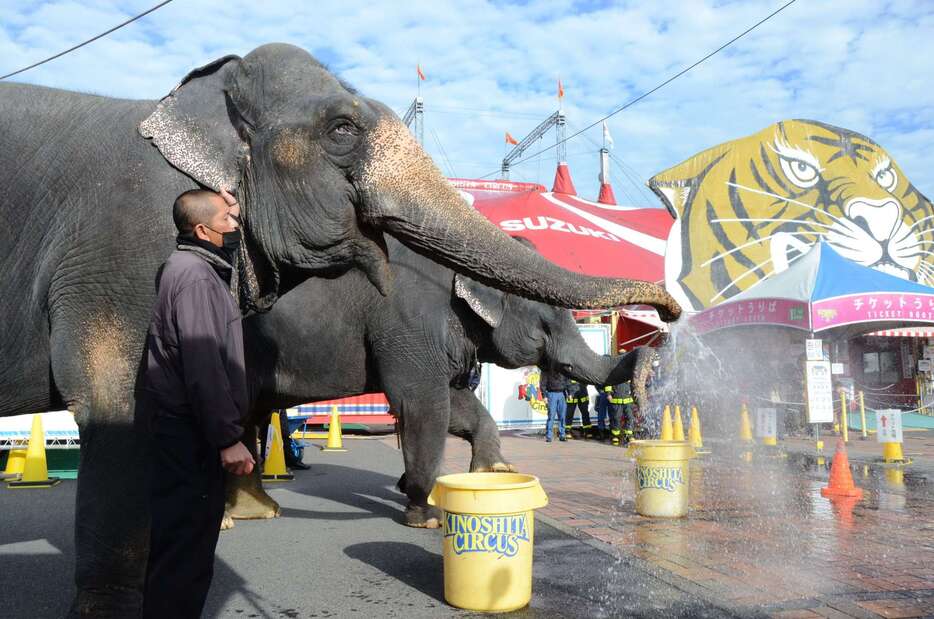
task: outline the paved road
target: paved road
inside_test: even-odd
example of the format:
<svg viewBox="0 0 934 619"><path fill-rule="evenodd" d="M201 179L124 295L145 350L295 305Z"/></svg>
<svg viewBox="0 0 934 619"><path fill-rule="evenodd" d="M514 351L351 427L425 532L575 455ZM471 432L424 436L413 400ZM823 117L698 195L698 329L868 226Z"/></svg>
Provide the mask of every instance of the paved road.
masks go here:
<svg viewBox="0 0 934 619"><path fill-rule="evenodd" d="M400 452L377 440L349 440L347 454L325 454L313 449L306 450L306 461L314 468L270 491L283 507L282 517L272 521L239 522L234 530L221 534L215 579L205 615L211 617L428 617L471 616L443 604L440 532L410 529L399 524L404 501L392 488L402 469ZM618 559L609 545L593 540L583 541L541 523L536 529L533 600L529 608L512 614L517 617L719 617L733 615L664 582L625 558ZM0 606L7 617L60 617L67 609L70 600L73 556L71 528L75 482L65 482L53 490L0 491Z"/></svg>
<svg viewBox="0 0 934 619"><path fill-rule="evenodd" d="M934 436L914 433L908 453L918 453L918 462L903 468L858 462L881 452L878 444L851 441L851 474L864 492L863 500L827 499L820 492L829 482L830 455L822 463L807 453L783 453L784 443L780 448L754 447L745 455L736 441L704 439L709 452L690 463L690 512L682 519L651 519L635 514L635 468L623 449L594 441L575 441L547 444L535 433L502 433L502 452L519 470L538 476L550 498L549 505L538 511L538 518L582 538L589 537L606 543L642 571L649 572L698 599L706 599L743 617L762 614L781 619L934 617L934 474L919 461L934 454ZM462 470L470 458L469 445L452 437L445 451L445 467L450 471Z"/></svg>

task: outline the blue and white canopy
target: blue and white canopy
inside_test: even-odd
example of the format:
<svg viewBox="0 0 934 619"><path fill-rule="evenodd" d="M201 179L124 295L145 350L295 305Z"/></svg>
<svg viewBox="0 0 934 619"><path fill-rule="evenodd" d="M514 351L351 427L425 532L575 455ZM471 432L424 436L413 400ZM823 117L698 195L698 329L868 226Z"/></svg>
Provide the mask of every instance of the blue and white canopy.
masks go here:
<svg viewBox="0 0 934 619"><path fill-rule="evenodd" d="M853 330L865 332L914 324L934 324L934 289L848 260L822 241L787 269L732 297L729 301L707 309L692 317L691 321L700 334L734 326L751 325L778 325L815 332L857 325Z"/></svg>

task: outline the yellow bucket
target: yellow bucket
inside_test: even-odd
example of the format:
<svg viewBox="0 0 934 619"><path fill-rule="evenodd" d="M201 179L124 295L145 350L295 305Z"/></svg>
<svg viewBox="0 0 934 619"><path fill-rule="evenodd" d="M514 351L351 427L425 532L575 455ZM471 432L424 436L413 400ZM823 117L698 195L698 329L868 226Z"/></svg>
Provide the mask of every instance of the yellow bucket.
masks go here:
<svg viewBox="0 0 934 619"><path fill-rule="evenodd" d="M469 473L439 476L427 502L443 510L443 546L444 598L450 605L469 610L503 612L525 607L531 599L534 517L533 510L547 505L548 500L536 476L516 473Z"/></svg>
<svg viewBox="0 0 934 619"><path fill-rule="evenodd" d="M637 468L635 481L636 497L635 505L637 513L644 516L677 518L685 516L688 510L689 488L689 461L695 454L692 444L687 441L640 440L631 442L629 451L636 459Z"/></svg>

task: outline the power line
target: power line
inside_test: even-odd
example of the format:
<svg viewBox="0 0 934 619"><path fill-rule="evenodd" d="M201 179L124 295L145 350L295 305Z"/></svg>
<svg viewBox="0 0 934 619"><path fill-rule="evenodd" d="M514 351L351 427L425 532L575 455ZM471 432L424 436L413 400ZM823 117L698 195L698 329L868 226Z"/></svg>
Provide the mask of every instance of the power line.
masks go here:
<svg viewBox="0 0 934 619"><path fill-rule="evenodd" d="M631 100L607 115L587 126L583 129L565 138L561 142L565 142L598 125L606 120L630 107L654 93L693 69L739 40L795 3L798 0L790 0L776 10L699 60L675 74L648 91ZM533 157L557 147L560 142L547 147L538 152L510 164L515 166ZM496 170L481 177L481 179L500 171Z"/></svg>
<svg viewBox="0 0 934 619"><path fill-rule="evenodd" d="M151 13L173 1L174 0L164 0L164 1L108 30L66 50L23 68L5 75L0 76L0 80L3 80L41 65L65 55L110 34L115 31Z"/></svg>
<svg viewBox="0 0 934 619"><path fill-rule="evenodd" d="M484 109L457 107L449 107L445 106L441 107L432 106L430 111L444 114L463 115L490 116L508 118L516 118L537 119L541 118L541 114L502 111L491 109Z"/></svg>

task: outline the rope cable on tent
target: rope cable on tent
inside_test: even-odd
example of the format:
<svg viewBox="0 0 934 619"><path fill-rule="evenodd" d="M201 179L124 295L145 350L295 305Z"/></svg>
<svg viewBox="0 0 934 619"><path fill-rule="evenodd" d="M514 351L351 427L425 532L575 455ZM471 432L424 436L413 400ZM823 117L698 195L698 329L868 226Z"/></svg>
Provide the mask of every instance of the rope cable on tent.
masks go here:
<svg viewBox="0 0 934 619"><path fill-rule="evenodd" d="M636 178L622 167L617 159L610 153L610 160L629 182L633 186L637 187L640 197L644 199L647 207L655 208L660 207L652 194L646 191L644 185L640 184Z"/></svg>
<svg viewBox="0 0 934 619"><path fill-rule="evenodd" d="M621 192L626 201L630 204L634 205L638 205L641 200L638 196L633 196L629 191L625 183L617 185L617 189Z"/></svg>
<svg viewBox="0 0 934 619"><path fill-rule="evenodd" d="M428 129L439 149L441 155L447 166L449 173L451 177L458 177L451 162L447 155L447 154L436 132L433 128Z"/></svg>
<svg viewBox="0 0 934 619"><path fill-rule="evenodd" d="M25 67L2 76L0 76L0 81L37 67L67 54L106 36L127 25L151 13L173 1L174 0L164 0L164 1L108 30L70 48L37 62Z"/></svg>
<svg viewBox="0 0 934 619"><path fill-rule="evenodd" d="M638 205L641 199L634 199L632 195L627 190L623 184L617 186L628 201L634 205ZM621 166L617 163L618 166L627 180L636 188L638 194L642 194L642 189L637 182L632 179ZM582 133L582 136L599 150L602 149L602 145L585 133ZM615 163L615 158L612 152L608 151L609 158ZM574 131L576 127L571 123L567 121L567 125ZM646 206L653 206L654 200L650 199Z"/></svg>
<svg viewBox="0 0 934 619"><path fill-rule="evenodd" d="M653 192L649 191L645 183L640 180L642 176L637 170L627 164L620 158L611 152L609 154L611 160L623 174L632 183L639 188L640 193L646 197L650 206L657 206L657 199Z"/></svg>
<svg viewBox="0 0 934 619"><path fill-rule="evenodd" d="M790 0L771 13L702 58L673 75L651 89L624 104L605 116L595 121L581 130L565 138L560 142L547 147L539 152L545 152L557 147L560 143L565 142L598 125L651 95L682 76L744 37L795 3L798 0ZM511 164L517 165L530 158L541 153L535 153L525 158ZM496 170L480 177L482 179L500 171Z"/></svg>

